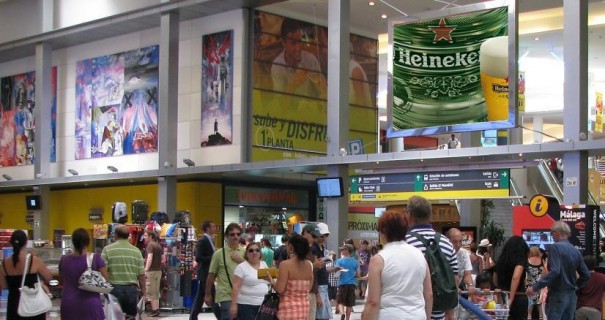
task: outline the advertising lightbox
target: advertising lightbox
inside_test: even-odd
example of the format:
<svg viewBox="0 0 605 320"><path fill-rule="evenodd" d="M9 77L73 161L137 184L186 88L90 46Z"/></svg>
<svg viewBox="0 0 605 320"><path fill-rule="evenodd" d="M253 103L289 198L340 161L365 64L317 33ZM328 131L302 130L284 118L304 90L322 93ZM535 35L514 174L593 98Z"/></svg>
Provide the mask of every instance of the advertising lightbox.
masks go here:
<svg viewBox="0 0 605 320"><path fill-rule="evenodd" d="M517 95L509 99L508 94L509 89L514 92L523 87L523 79L517 82L508 80L518 78L517 63L516 16L514 1L493 1L430 12L413 17L391 21L389 28L389 92L388 96L389 126L387 134L388 138L468 131L511 128L515 126Z"/></svg>

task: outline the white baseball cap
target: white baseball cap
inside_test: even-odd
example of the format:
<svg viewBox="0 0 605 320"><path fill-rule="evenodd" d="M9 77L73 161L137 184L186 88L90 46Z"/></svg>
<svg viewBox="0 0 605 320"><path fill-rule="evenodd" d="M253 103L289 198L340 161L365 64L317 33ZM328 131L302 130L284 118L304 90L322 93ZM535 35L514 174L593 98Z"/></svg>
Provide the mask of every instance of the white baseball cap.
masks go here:
<svg viewBox="0 0 605 320"><path fill-rule="evenodd" d="M330 234L330 232L327 224L323 223L319 223L318 222L317 227L319 230L320 235L323 235Z"/></svg>

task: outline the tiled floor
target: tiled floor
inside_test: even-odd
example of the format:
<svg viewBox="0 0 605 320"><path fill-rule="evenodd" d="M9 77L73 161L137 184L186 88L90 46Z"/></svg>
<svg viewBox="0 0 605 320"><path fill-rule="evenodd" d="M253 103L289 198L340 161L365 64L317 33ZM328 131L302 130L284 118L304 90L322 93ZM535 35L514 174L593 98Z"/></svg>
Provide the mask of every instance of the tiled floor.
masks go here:
<svg viewBox="0 0 605 320"><path fill-rule="evenodd" d="M144 316L144 319L160 319L181 320L185 320L189 319L189 314L179 311L171 312L167 312L163 311L159 317L150 317ZM59 307L60 303L60 299L53 299L53 310L47 314L47 320L60 320ZM354 312L352 313L351 320L361 320L361 312L363 309L363 300L357 300L357 305L354 309ZM2 300L0 303L0 319L6 319L6 301ZM198 316L198 320L216 320L212 313L202 313ZM334 320L340 320L339 315L334 315Z"/></svg>

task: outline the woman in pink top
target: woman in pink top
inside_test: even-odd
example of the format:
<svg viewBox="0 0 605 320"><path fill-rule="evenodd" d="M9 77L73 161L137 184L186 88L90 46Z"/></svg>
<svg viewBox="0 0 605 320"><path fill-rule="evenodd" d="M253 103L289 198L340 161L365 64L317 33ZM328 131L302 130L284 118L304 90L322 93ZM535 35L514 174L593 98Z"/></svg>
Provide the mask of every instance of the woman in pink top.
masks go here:
<svg viewBox="0 0 605 320"><path fill-rule="evenodd" d="M310 308L308 295L313 281L313 270L312 265L309 261L305 259L310 249L308 241L300 235L293 233L290 237L287 246L290 258L280 263L277 281L270 279L276 292L280 294L280 299L278 315L278 319L283 320L305 320L309 319Z"/></svg>

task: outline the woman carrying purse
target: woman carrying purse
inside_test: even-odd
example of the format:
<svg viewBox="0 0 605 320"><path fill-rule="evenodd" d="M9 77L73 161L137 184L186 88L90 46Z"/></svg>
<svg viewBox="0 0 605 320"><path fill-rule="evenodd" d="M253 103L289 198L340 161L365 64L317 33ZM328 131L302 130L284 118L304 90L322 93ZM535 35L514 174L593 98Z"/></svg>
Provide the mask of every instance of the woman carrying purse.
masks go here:
<svg viewBox="0 0 605 320"><path fill-rule="evenodd" d="M82 274L88 269L87 258L88 255L87 248L90 242L90 237L88 233L84 228L78 228L72 234L72 238L73 250L71 254L62 256L59 265L59 270L63 287L61 303L61 319L77 319L100 320L105 319L102 302L99 293L83 290L79 288L79 280ZM104 278L108 279L107 268L102 258L99 254L94 254L91 265L91 269L99 271Z"/></svg>
<svg viewBox="0 0 605 320"><path fill-rule="evenodd" d="M28 240L26 233L21 230L15 230L11 236L10 241L13 248L13 252L12 256L5 258L3 262L3 266L0 270L0 289L9 289L6 319L16 320L23 319L36 319L34 320L46 319L46 314L42 314L32 317L23 317L19 316L17 311L19 306L20 294L19 288L21 287L22 280L26 263L26 258L28 254L24 249ZM43 262L39 257L32 255L29 270L25 277L25 285L29 287L34 287L34 284L38 282L38 274L46 281L52 280L52 275Z"/></svg>

